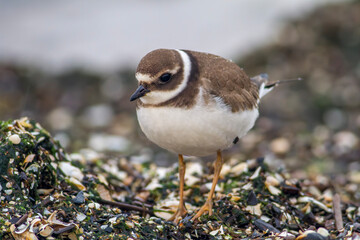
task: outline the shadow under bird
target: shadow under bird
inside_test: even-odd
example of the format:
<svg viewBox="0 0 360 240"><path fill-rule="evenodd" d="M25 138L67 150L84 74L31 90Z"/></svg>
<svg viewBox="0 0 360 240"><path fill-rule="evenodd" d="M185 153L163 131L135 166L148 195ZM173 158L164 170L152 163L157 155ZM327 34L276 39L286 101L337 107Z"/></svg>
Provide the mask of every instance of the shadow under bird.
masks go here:
<svg viewBox="0 0 360 240"><path fill-rule="evenodd" d="M147 138L161 147L177 154L179 159L180 197L178 209L170 219L177 224L187 213L184 202L184 187L185 165L182 155L196 156L200 157L217 153L217 157L214 163L214 175L211 189L205 203L191 220L195 220L207 211L212 215L212 200L223 163L222 150L229 148L233 145L252 128L259 114L258 107L260 99L277 85L280 81L269 84L267 74L262 74L252 78L248 77L240 67L231 61L215 55L211 54L187 50L169 49L158 49L149 53L142 58L137 68L135 75L139 85L129 101L137 100L136 105L137 116L141 128Z"/></svg>

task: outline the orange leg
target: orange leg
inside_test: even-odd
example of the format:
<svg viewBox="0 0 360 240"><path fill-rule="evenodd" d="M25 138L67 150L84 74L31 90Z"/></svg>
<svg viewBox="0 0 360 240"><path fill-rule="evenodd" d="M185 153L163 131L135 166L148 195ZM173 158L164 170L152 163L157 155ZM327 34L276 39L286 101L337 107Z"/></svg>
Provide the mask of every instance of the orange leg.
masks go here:
<svg viewBox="0 0 360 240"><path fill-rule="evenodd" d="M180 184L180 196L179 205L177 210L174 214L169 220L172 221L177 224L181 219L182 217L186 215L187 211L185 207L184 200L184 181L186 165L181 154L178 155L179 161L179 172Z"/></svg>
<svg viewBox="0 0 360 240"><path fill-rule="evenodd" d="M198 218L203 215L206 211L208 211L210 216L212 215L212 198L214 194L216 185L218 181L222 166L223 162L220 149L217 152L217 158L214 164L214 175L213 179L212 186L207 199L205 203L197 213L192 219L192 221L196 220Z"/></svg>

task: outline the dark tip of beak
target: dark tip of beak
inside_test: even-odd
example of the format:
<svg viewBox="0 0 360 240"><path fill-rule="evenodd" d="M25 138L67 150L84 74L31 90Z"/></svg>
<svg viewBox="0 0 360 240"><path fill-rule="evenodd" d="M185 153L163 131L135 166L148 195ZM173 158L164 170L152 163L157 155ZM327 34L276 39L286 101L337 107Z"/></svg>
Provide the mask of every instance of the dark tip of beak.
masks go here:
<svg viewBox="0 0 360 240"><path fill-rule="evenodd" d="M132 95L130 98L130 101L133 101L145 95L147 95L145 94L151 91L147 89L141 85L140 85Z"/></svg>

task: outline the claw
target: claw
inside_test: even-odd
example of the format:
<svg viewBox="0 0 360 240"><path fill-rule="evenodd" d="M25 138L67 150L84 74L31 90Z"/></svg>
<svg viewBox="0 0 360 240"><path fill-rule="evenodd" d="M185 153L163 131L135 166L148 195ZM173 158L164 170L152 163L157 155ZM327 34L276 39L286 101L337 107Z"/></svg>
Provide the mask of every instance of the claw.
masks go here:
<svg viewBox="0 0 360 240"><path fill-rule="evenodd" d="M205 212L209 212L209 216L213 215L212 214L212 201L207 200L205 203L197 213L192 219L192 221L196 220L197 219L205 213Z"/></svg>
<svg viewBox="0 0 360 240"><path fill-rule="evenodd" d="M176 224L178 224L183 218L187 213L187 211L184 205L181 206L183 207L179 206L179 207L175 213L174 213L170 219L167 220L172 221Z"/></svg>

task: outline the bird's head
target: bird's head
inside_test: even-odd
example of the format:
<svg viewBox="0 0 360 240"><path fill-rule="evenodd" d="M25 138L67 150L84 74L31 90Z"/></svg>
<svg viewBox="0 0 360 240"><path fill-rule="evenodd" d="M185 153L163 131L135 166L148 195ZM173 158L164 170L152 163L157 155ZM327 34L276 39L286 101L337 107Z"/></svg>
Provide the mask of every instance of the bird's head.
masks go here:
<svg viewBox="0 0 360 240"><path fill-rule="evenodd" d="M142 58L137 68L135 76L138 81L139 85L138 87L131 97L130 102L140 98L143 103L156 105L167 101L177 96L186 86L186 82L190 73L190 59L183 51L170 49L158 49L149 53Z"/></svg>

